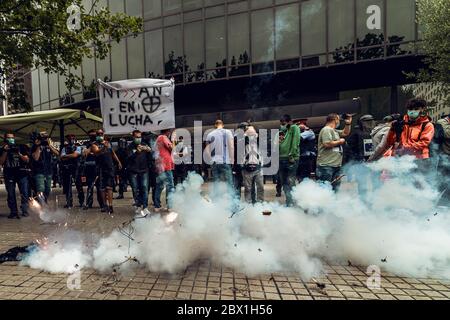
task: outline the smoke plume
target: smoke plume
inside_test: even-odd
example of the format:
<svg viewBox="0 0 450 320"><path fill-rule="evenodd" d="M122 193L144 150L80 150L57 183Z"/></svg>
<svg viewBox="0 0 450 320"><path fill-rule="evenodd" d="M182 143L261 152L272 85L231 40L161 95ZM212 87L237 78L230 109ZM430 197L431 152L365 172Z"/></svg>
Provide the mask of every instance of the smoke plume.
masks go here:
<svg viewBox="0 0 450 320"><path fill-rule="evenodd" d="M425 176L420 173L413 158L404 157L400 159L384 159L372 164L357 164L345 167L348 183L343 183L339 191L334 192L329 184L322 184L309 180L302 182L292 192L298 206L289 208L275 202L252 205L234 201L223 185L219 185L211 195L205 197L201 192L202 178L192 172L182 185L178 185L173 199L175 215L161 219L160 215L138 219L114 231L106 237L99 237L92 246L85 246L86 238L93 237L66 231L57 240L49 239L48 244L30 253L21 263L29 266L54 272L73 272L74 264L80 268L91 267L104 272L117 268L125 270L141 266L155 272L179 272L200 259L207 259L250 275L282 271L297 272L304 279L321 274L323 262L334 263L345 263L349 260L355 265L378 265L381 269L400 275L419 277L432 276L450 278L450 209L438 205L442 193L437 190L437 176ZM367 189L357 188L368 182ZM272 212L264 216L262 212Z"/></svg>

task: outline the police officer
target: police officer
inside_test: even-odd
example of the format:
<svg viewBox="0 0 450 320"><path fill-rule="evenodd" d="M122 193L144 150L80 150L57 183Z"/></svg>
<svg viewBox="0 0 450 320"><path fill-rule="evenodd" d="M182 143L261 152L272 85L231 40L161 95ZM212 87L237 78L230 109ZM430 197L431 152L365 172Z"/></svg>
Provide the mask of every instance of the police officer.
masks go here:
<svg viewBox="0 0 450 320"><path fill-rule="evenodd" d="M21 204L22 216L24 217L28 216L28 200L29 194L28 177L29 151L26 146L16 144L14 133L7 133L3 136L5 142L0 152L0 165L3 165L4 169L4 173L5 185L7 193L7 201L10 212L8 218L13 219L15 218L20 219L17 206L16 197L16 183L18 186L21 197Z"/></svg>
<svg viewBox="0 0 450 320"><path fill-rule="evenodd" d="M86 180L87 189L86 202L85 207L84 205L83 210L87 210L93 207L93 199L94 187L96 187L97 198L100 208L104 208L104 202L101 195L100 186L98 176L97 166L96 159L95 155L90 150L91 146L96 142L97 135L95 129L93 129L88 132L89 139L84 145L83 158L82 177L84 176Z"/></svg>
<svg viewBox="0 0 450 320"><path fill-rule="evenodd" d="M74 181L78 194L79 206L83 208L84 200L84 194L81 183L78 173L81 154L81 147L76 146L76 139L75 135L71 134L66 136L66 143L62 149L60 157L62 170L63 192L66 197L66 205L63 207L71 209L73 206L72 185Z"/></svg>

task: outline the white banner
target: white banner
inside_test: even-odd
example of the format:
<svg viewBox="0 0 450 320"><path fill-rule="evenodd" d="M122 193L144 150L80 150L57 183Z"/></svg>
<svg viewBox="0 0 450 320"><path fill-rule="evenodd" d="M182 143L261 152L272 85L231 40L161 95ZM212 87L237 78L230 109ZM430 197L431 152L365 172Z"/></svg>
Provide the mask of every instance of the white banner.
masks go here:
<svg viewBox="0 0 450 320"><path fill-rule="evenodd" d="M126 134L136 130L144 132L175 128L174 91L175 86L173 80L145 79L133 79L106 83L100 80L98 86L103 122L103 126L106 134Z"/></svg>

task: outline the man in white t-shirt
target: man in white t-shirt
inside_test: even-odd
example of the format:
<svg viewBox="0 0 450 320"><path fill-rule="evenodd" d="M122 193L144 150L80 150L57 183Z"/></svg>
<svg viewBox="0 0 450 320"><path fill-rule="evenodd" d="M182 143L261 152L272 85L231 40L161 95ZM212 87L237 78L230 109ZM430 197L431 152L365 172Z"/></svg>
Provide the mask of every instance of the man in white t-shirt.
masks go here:
<svg viewBox="0 0 450 320"><path fill-rule="evenodd" d="M207 135L206 141L207 145L205 150L211 164L212 173L214 182L222 181L225 182L231 186L233 182L232 173L232 167L234 156L234 146L233 135L230 130L224 129L224 125L222 120L217 120L215 123L215 129Z"/></svg>

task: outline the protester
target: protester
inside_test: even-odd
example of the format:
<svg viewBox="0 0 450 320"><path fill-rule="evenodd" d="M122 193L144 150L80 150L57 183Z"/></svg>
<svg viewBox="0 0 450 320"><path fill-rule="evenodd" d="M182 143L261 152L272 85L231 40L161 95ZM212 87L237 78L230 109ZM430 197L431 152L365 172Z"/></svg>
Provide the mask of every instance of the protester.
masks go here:
<svg viewBox="0 0 450 320"><path fill-rule="evenodd" d="M188 170L188 166L190 163L190 152L189 147L184 144L184 140L183 136L180 136L176 144L174 152L175 166L175 175L174 179L175 185L180 184L178 183L183 183L187 176Z"/></svg>
<svg viewBox="0 0 450 320"><path fill-rule="evenodd" d="M98 204L100 208L104 208L105 206L100 188L99 174L98 173L99 171L97 167L97 159L91 149L92 145L96 143L97 133L95 129L91 129L88 133L89 139L84 145L83 158L83 164L81 172L86 180L87 190L86 203L82 210L87 210L93 208L93 201L94 187L96 187L96 195Z"/></svg>
<svg viewBox="0 0 450 320"><path fill-rule="evenodd" d="M262 166L263 162L262 157L259 151L258 140L258 134L253 126L248 126L245 132L245 145L242 173L244 188L245 201L249 203L264 202L264 188Z"/></svg>
<svg viewBox="0 0 450 320"><path fill-rule="evenodd" d="M211 163L211 169L214 183L221 181L227 183L227 185L233 187L232 165L234 161L234 140L232 132L224 128L224 124L222 120L217 120L215 123L215 129L208 134L206 140L207 145L205 151L209 158Z"/></svg>
<svg viewBox="0 0 450 320"><path fill-rule="evenodd" d="M445 117L437 121L436 128L435 140L439 147L439 155L438 172L441 178L440 188L439 188L442 193L442 198L447 204L450 200L450 190L448 182L450 177L450 114Z"/></svg>
<svg viewBox="0 0 450 320"><path fill-rule="evenodd" d="M318 181L327 181L333 184L333 188L336 189L339 185L339 181L337 180L340 176L343 158L343 146L346 142L344 138L349 136L351 129L352 118L350 115L346 115L345 122L345 126L344 130L338 130L340 123L340 115L333 113L327 116L325 127L321 129L318 139L318 152L316 174Z"/></svg>
<svg viewBox="0 0 450 320"><path fill-rule="evenodd" d="M117 164L120 170L122 166L117 156L112 148L109 137L105 136L103 130L101 129L96 131L96 142L90 146L90 151L96 156L98 171L98 177L100 184L101 195L104 206L101 210L101 212L113 213L113 194L114 172L114 160Z"/></svg>
<svg viewBox="0 0 450 320"><path fill-rule="evenodd" d="M155 166L156 171L157 175L156 180L156 184L155 197L154 202L155 212L160 212L162 208L161 205L161 194L164 188L166 189L166 201L167 207L169 210L172 206L171 198L174 191L175 190L173 177L174 163L172 156L173 144L169 138L171 135L171 129L161 130L161 135L159 135L156 141Z"/></svg>
<svg viewBox="0 0 450 320"><path fill-rule="evenodd" d="M401 118L401 114L394 114L386 116L383 120L383 122L379 124L372 130L371 134L373 146L373 154L369 157L368 161L370 162L378 159L383 156L385 146L387 142L387 135L391 128L392 122Z"/></svg>
<svg viewBox="0 0 450 320"><path fill-rule="evenodd" d="M146 215L151 214L148 210L148 190L149 178L148 174L149 170L149 166L148 166L151 149L142 139L142 132L138 130L134 130L132 134L133 140L128 147L127 158L126 157L127 165L126 170L128 174L128 178L130 182L132 190L134 202L133 207L134 205L135 210L143 210L141 214Z"/></svg>
<svg viewBox="0 0 450 320"><path fill-rule="evenodd" d="M279 168L279 173L281 182L286 198L286 206L292 206L294 203L291 192L296 183L296 176L300 154L300 130L298 126L294 124L290 115L283 115L280 120L280 131L284 134L284 138L279 145L279 157L280 161Z"/></svg>
<svg viewBox="0 0 450 320"><path fill-rule="evenodd" d="M395 156L412 155L419 159L428 159L430 156L429 146L434 136L434 127L427 113L427 104L425 100L421 99L411 99L406 103L407 113L403 118L403 120L397 120L392 123L390 131L388 132L386 148L390 148L386 155L389 156ZM422 169L426 170L429 162L421 162Z"/></svg>
<svg viewBox="0 0 450 320"><path fill-rule="evenodd" d="M300 132L300 154L299 163L297 171L297 177L299 181L301 181L306 178L310 178L311 174L315 172L315 166L317 154L317 148L316 137L314 131L307 126L306 123L299 124Z"/></svg>
<svg viewBox="0 0 450 320"><path fill-rule="evenodd" d="M278 170L276 174L274 176L274 184L276 184L276 197L281 197L282 193L282 185L280 175L280 171L278 167ZM280 130L278 134L278 138L277 142L279 146L285 138L285 132L281 131Z"/></svg>
<svg viewBox="0 0 450 320"><path fill-rule="evenodd" d="M32 167L32 173L38 198L40 202L47 202L51 191L52 179L52 155L59 156L59 151L54 146L46 131L41 131L35 140L31 150L32 157L31 161Z"/></svg>
<svg viewBox="0 0 450 320"><path fill-rule="evenodd" d="M83 207L84 203L84 194L80 177L78 172L80 167L81 147L75 145L76 141L76 136L71 134L66 136L66 140L67 144L65 144L61 151L60 156L62 170L63 192L66 197L66 205L63 207L71 209L73 205L72 185L74 181L78 193L79 207Z"/></svg>
<svg viewBox="0 0 450 320"><path fill-rule="evenodd" d="M121 138L118 143L118 147L115 152L122 166L120 171L117 167L116 175L116 179L118 187L118 195L116 199L124 199L124 193L127 189L128 180L127 173L127 167L128 149L127 151L128 144L126 138Z"/></svg>
<svg viewBox="0 0 450 320"><path fill-rule="evenodd" d="M28 148L24 145L20 145L16 144L15 136L13 132L9 132L4 135L4 143L0 152L0 163L3 167L5 186L7 193L7 201L10 212L9 219L20 219L17 206L16 195L16 184L17 184L21 197L21 208L22 216L24 217L28 216L28 208L29 188L28 179L29 163L30 161Z"/></svg>
<svg viewBox="0 0 450 320"><path fill-rule="evenodd" d="M151 197L153 205L155 204L156 179L157 174L156 171L155 161L156 147L155 148L156 143L157 135L150 132L148 132L143 134L143 141L149 146L151 150L148 159L149 177L148 194L150 194L150 188L151 190Z"/></svg>
<svg viewBox="0 0 450 320"><path fill-rule="evenodd" d="M234 153L234 163L232 167L233 181L236 192L237 198L241 200L241 190L244 184L243 181L242 164L237 161L238 153L238 145L244 146L245 133L249 126L249 122L241 122L238 126L233 138L233 144L235 152Z"/></svg>

